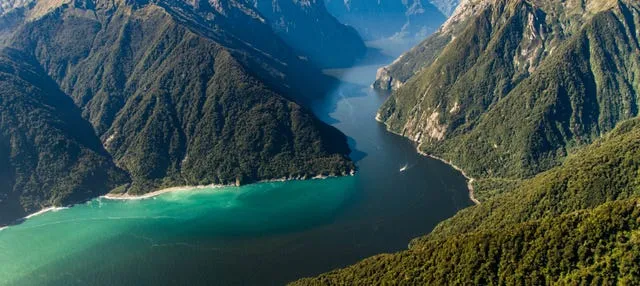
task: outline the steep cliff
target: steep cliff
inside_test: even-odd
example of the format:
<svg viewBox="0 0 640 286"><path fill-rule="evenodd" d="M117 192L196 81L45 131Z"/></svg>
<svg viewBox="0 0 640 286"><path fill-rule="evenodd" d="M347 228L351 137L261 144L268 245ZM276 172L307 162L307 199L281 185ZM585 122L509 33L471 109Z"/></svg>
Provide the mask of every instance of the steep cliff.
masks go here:
<svg viewBox="0 0 640 286"><path fill-rule="evenodd" d="M19 51L47 85L41 98L54 91L56 96L76 105L72 108L49 110L50 116L67 118L77 112L71 123L83 126L79 136L92 142L91 148L96 154L89 158L71 159L65 166L71 166L77 160L93 166L108 166L124 175L124 179L93 181L92 192L80 195L76 192L87 192L87 188L58 188L84 199L112 190L116 185L125 184L116 191L136 194L177 185L243 184L265 179L312 177L316 175L346 175L355 168L348 158L349 149L344 135L315 118L303 105L320 98L331 82L276 35L270 26L252 6L240 1L189 2L166 0L149 2L145 1L78 0L74 1L51 1L41 10L28 10L23 24L11 33L6 50ZM39 129L46 134L55 134L31 112L6 105L22 94L13 91L0 106L6 110L2 115L21 118L24 129L15 129L17 120L7 122L0 131L12 130L11 136L28 137L29 130ZM28 202L34 206L67 204L72 201L61 198L45 184L32 185L42 196ZM16 172L8 170L9 182L19 182L35 175L32 171ZM26 152L26 144L8 144L7 154ZM16 79L2 83L19 90L31 90ZM24 191L23 186L12 183L10 188L1 190L4 196L11 190ZM26 204L25 197L12 196L10 204ZM53 181L60 173L48 172L42 176ZM46 146L53 143L48 135L38 139ZM66 171L74 178L83 176L70 167ZM65 149L56 147L59 157L70 156ZM74 141L70 134L62 132L60 140ZM3 219L15 218L23 213L10 212Z"/></svg>
<svg viewBox="0 0 640 286"><path fill-rule="evenodd" d="M18 218L46 207L80 202L108 192L112 189L129 182L127 175L115 165L88 122L82 119L80 110L75 106L70 98L63 93L32 58L14 50L6 49L0 52L0 225L4 225Z"/></svg>
<svg viewBox="0 0 640 286"><path fill-rule="evenodd" d="M464 26L429 64L394 93L379 111L378 119L384 122L391 131L404 135L420 143L420 150L452 161L476 177L517 179L531 176L559 164L563 157L574 148L585 145L613 128L617 122L637 115L637 93L640 88L637 71L640 61L637 26L640 22L640 9L635 1L588 1L583 6L582 1L566 1L562 5L551 1L533 1L497 0L477 2L477 12L471 13Z"/></svg>

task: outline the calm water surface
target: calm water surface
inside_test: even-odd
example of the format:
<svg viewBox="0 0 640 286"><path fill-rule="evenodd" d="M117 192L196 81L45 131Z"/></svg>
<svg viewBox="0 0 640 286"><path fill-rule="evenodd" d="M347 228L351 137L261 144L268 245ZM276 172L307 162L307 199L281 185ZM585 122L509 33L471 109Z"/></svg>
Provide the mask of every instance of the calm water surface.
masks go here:
<svg viewBox="0 0 640 286"><path fill-rule="evenodd" d="M231 188L169 193L151 199L134 201L117 201L98 199L70 208L34 217L21 224L0 231L0 285L154 285L171 284L194 285L202 284L247 285L283 284L301 277L313 275L350 264L371 255L405 249L410 239L429 232L435 225L470 204L463 176L441 162L418 156L413 143L385 131L384 126L374 120L376 111L388 95L377 93L369 88L379 64L363 64L349 69L326 71L344 81L325 102L317 105L316 114L348 135L359 170L357 176L325 180L267 183ZM399 51L386 51L394 57Z"/></svg>

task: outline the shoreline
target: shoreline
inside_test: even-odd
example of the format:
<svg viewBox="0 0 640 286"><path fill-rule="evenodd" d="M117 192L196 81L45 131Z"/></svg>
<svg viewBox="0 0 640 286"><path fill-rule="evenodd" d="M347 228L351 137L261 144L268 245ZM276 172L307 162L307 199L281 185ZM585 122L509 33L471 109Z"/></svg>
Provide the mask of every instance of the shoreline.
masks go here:
<svg viewBox="0 0 640 286"><path fill-rule="evenodd" d="M425 153L420 150L418 145L417 150L417 151L420 155L428 157L442 162L450 166L454 169L458 171L464 176L467 181L467 186L469 195L469 199L476 205L481 205L481 202L475 197L475 193L474 189L473 184L475 181L475 179L467 175L465 171L461 168L455 165L451 162L439 157Z"/></svg>
<svg viewBox="0 0 640 286"><path fill-rule="evenodd" d="M448 165L454 169L458 171L464 176L467 181L467 186L469 195L469 199L476 205L481 205L481 203L475 196L475 191L473 185L475 179L471 177L461 168L455 165L451 162L439 157L422 152L419 147L419 142L414 141L407 137L390 130L389 125L385 122L381 120L379 112L374 119L380 123L385 125L385 129L389 132L405 138L412 142L416 142L416 149L417 153L423 156L440 161Z"/></svg>
<svg viewBox="0 0 640 286"><path fill-rule="evenodd" d="M195 191L206 189L214 189L232 187L241 187L234 184L212 184L210 185L186 186L181 186L166 188L140 195L131 195L126 193L122 194L108 194L98 197L110 200L140 200L153 198L163 194L176 192ZM290 178L270 179L262 180L242 186L265 183L283 182L294 181L317 180L350 176L354 176L356 172L353 170L349 173L342 176L335 176L337 175L329 176L317 175L310 178Z"/></svg>
<svg viewBox="0 0 640 286"><path fill-rule="evenodd" d="M51 207L45 208L39 211L28 215L18 220L25 220L48 212L55 212L61 210L67 209L70 207L56 207L55 206Z"/></svg>
<svg viewBox="0 0 640 286"><path fill-rule="evenodd" d="M131 195L127 193L121 194L108 194L98 197L110 200L141 200L153 198L163 194L175 192L193 191L205 189L213 189L236 186L234 185L219 185L214 184L210 185L186 186L181 186L173 187L162 189L139 195Z"/></svg>
<svg viewBox="0 0 640 286"><path fill-rule="evenodd" d="M11 226L16 225L27 220L28 219L50 212L55 212L66 209L70 208L70 206L68 207L61 207L51 206L53 207L48 207L40 210L34 213L29 214L26 216L15 220L11 223L7 225L1 226L0 227L0 231L4 230L10 227Z"/></svg>
<svg viewBox="0 0 640 286"><path fill-rule="evenodd" d="M153 198L163 194L175 192L196 191L204 189L213 189L229 187L241 187L234 184L225 185L214 184L210 185L188 186L181 186L166 188L136 196L127 194L106 194L102 196L96 197L93 199L104 199L117 201L132 200L141 200ZM341 176L333 175L325 176L321 175L317 175L313 177L304 179L302 178L288 178L272 179L262 180L248 185L267 183L294 181L319 180L351 176L355 176L356 171L352 169L349 173ZM30 218L47 213L67 209L74 205L69 206L57 207L49 207L42 209L39 211L28 215L22 218L16 219L14 223L18 224ZM10 225L0 226L0 231L1 231L6 229L15 224L8 224Z"/></svg>

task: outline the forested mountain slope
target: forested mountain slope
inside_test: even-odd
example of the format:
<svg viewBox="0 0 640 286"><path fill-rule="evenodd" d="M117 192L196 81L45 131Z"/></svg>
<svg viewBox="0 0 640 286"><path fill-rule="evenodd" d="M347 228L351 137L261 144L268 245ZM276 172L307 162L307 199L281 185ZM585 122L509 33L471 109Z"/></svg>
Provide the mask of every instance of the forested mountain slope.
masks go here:
<svg viewBox="0 0 640 286"><path fill-rule="evenodd" d="M0 226L9 223L13 220L52 205L60 205L78 202L103 194L129 181L126 173L115 166L88 122L82 119L80 110L71 101L31 58L15 50L5 49L0 54Z"/></svg>
<svg viewBox="0 0 640 286"><path fill-rule="evenodd" d="M411 285L480 284L484 285L543 284L587 284L608 285L617 284L634 285L640 282L640 219L640 120L635 119L624 122L604 138L570 156L562 165L523 182L518 188L492 198L480 205L466 209L438 226L431 234L413 241L407 251L376 256L344 269L334 271L315 278L298 281L295 285L379 284L384 283Z"/></svg>
<svg viewBox="0 0 640 286"><path fill-rule="evenodd" d="M95 138L103 155L128 174L131 182L118 190L136 194L176 185L243 184L265 179L292 178L306 178L318 175L346 175L355 169L348 157L349 149L344 135L317 119L303 105L320 98L331 82L309 63L303 60L273 32L270 26L252 6L239 1L186 2L170 0L152 1L86 0L62 1L46 1L46 7L39 7L43 2L39 2L25 14L24 24L11 33L6 49L19 51L51 86L59 90L55 95L75 103L78 122L94 127L81 132L88 139ZM25 129L16 131L21 134L35 128L36 119L29 119L32 114L17 110L8 112L25 119ZM37 199L34 205L45 206L62 202L50 198L55 195L43 185L37 191L50 197ZM9 173L12 181L19 181L31 176L31 172ZM96 182L96 194L111 190L112 184ZM9 145L9 154L20 152L28 145ZM65 110L51 111L54 116L69 116ZM16 80L3 82L8 85L19 84ZM57 173L46 173L46 177L53 178ZM96 159L90 159L90 164L98 164ZM8 123L2 131L12 127Z"/></svg>
<svg viewBox="0 0 640 286"><path fill-rule="evenodd" d="M580 5L579 1L567 1L562 6L553 1L489 0L473 17L427 68L420 72L395 93L380 109L378 119L384 122L390 130L419 142L422 151L450 160L475 177L513 179L526 178L555 166L573 149L591 142L614 127L617 122L637 115L637 96L640 85L637 69L640 63L640 53L637 27L640 23L640 5L634 1L587 1L585 5Z"/></svg>
<svg viewBox="0 0 640 286"><path fill-rule="evenodd" d="M419 72L424 68L430 66L446 45L450 43L455 36L465 29L469 21L470 21L491 1L482 1L464 0L454 6L455 10L442 26L441 25L437 31L403 54L388 66L380 68L373 86L378 89L387 90L395 90L399 88L413 76Z"/></svg>
<svg viewBox="0 0 640 286"><path fill-rule="evenodd" d="M470 10L461 10L440 30L451 33L451 39L437 44L439 34L428 40L436 52L421 70L394 93L380 111L379 117L391 130L420 142L420 150L450 160L479 180L481 204L464 210L439 225L428 235L414 240L407 251L376 256L349 267L293 283L299 285L389 284L418 285L468 284L473 285L567 285L634 285L640 283L640 176L640 121L637 117L637 96L640 83L638 79L640 6L637 1L563 1L481 0L466 2Z"/></svg>

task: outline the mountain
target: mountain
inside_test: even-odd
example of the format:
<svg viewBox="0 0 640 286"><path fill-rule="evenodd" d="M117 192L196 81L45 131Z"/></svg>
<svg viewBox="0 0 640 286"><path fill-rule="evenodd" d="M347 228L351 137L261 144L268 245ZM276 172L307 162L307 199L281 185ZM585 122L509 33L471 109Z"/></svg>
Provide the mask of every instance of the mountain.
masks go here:
<svg viewBox="0 0 640 286"><path fill-rule="evenodd" d="M5 50L18 51L47 86L43 87L19 74L4 82L10 92L0 106L23 122L19 129L17 119L2 125L1 133L14 137L25 137L42 145L9 144L4 154L37 154L53 148L61 156L75 156L58 168L80 164L110 166L100 172L126 172L123 179L93 181L93 193L87 194L82 181L85 176L71 168L44 171L41 180L55 180L61 175L58 170L66 170L80 187L65 190L86 199L107 192L120 183L128 183L116 191L138 194L161 188L179 185L242 184L268 179L289 178L306 178L318 175L346 175L354 170L345 136L319 120L304 106L323 95L332 82L281 40L264 19L252 6L240 1L199 1L60 0L37 2L23 14L22 24L9 35ZM31 108L15 109L10 104L14 98L29 94L35 87L43 90L37 98L58 97L75 105L51 110L44 102ZM67 203L46 185L33 184L34 191L45 195L34 199L11 195L6 204L30 204L42 207ZM29 181L35 172L6 170L4 174L12 182ZM75 158L78 148L68 145L79 140L96 155ZM56 117L67 118L70 124L82 125L84 129L52 131L62 123ZM5 197L12 192L27 192L18 184L13 183L0 190ZM15 219L24 213L11 212L1 220ZM57 143L49 135L68 143ZM36 129L44 135L29 133ZM34 88L23 83L31 82Z"/></svg>
<svg viewBox="0 0 640 286"><path fill-rule="evenodd" d="M455 7L457 7L453 13L436 32L402 55L391 64L378 70L377 78L373 85L375 88L383 90L397 90L410 79L425 68L430 66L445 48L448 45L459 35L463 33L471 23L492 1L485 1L463 0Z"/></svg>
<svg viewBox="0 0 640 286"><path fill-rule="evenodd" d="M440 224L429 234L411 241L408 250L369 258L349 267L298 281L292 285L396 284L419 285L459 284L464 285L634 285L640 283L640 273L637 266L640 259L640 123L637 106L638 82L640 5L637 1L617 0L607 1L482 0L463 3L440 31L394 64L411 63L404 71L415 70L415 74L397 89L381 109L378 117L391 130L420 142L420 151L449 160L479 180L473 186L482 203L464 210ZM414 63L420 57L426 62Z"/></svg>
<svg viewBox="0 0 640 286"><path fill-rule="evenodd" d="M465 5L472 13L456 12L470 15L445 24L442 31L458 31L433 59L431 63L400 87L380 109L378 119L386 124L388 129L420 143L420 150L452 162L474 177L508 182L530 177L558 165L571 150L587 144L609 131L619 122L637 116L637 95L640 88L635 71L640 63L640 46L636 27L640 24L640 5L634 1L585 1L568 1L561 6L552 1L488 0ZM436 42L440 34L426 41Z"/></svg>
<svg viewBox="0 0 640 286"><path fill-rule="evenodd" d="M325 0L326 5L328 10L342 22L353 27L367 40L374 40L390 38L399 38L416 41L423 39L435 31L446 19L448 5L455 6L458 1L450 0L442 0L436 1L444 10L444 12L440 10L430 2L425 0L402 0L380 1L354 0L350 1L338 0Z"/></svg>
<svg viewBox="0 0 640 286"><path fill-rule="evenodd" d="M634 119L622 123L608 135L568 157L562 165L524 181L517 188L489 199L482 204L462 211L452 218L442 223L430 234L412 241L408 250L399 253L378 255L346 268L333 271L314 278L300 280L292 285L311 285L396 284L419 285L474 284L482 285L513 284L536 285L561 284L634 285L640 282L640 274L637 267L640 255L640 182L637 175L640 170L640 120Z"/></svg>
<svg viewBox="0 0 640 286"><path fill-rule="evenodd" d="M430 0L429 2L433 5L438 8L438 10L448 17L452 15L455 10L460 3L460 1L458 0Z"/></svg>
<svg viewBox="0 0 640 286"><path fill-rule="evenodd" d="M19 9L29 4L30 0L6 0L1 3L0 4L0 15L3 15L8 13L16 9Z"/></svg>
<svg viewBox="0 0 640 286"><path fill-rule="evenodd" d="M252 0L256 8L270 23L275 32L282 37L287 44L299 51L321 67L348 67L358 59L363 57L366 51L364 43L356 30L341 23L328 12L322 0L295 1L285 0Z"/></svg>
<svg viewBox="0 0 640 286"><path fill-rule="evenodd" d="M9 0L0 2L0 46L4 45L4 43L7 39L10 34L22 23L25 17L25 13L30 7L34 3L30 0Z"/></svg>
<svg viewBox="0 0 640 286"><path fill-rule="evenodd" d="M62 92L33 59L15 50L5 49L0 55L0 225L4 225L18 218L52 205L64 205L79 202L105 193L129 181L126 173L115 166L110 155L105 150L89 123L82 119L80 109L75 106L72 100Z"/></svg>

